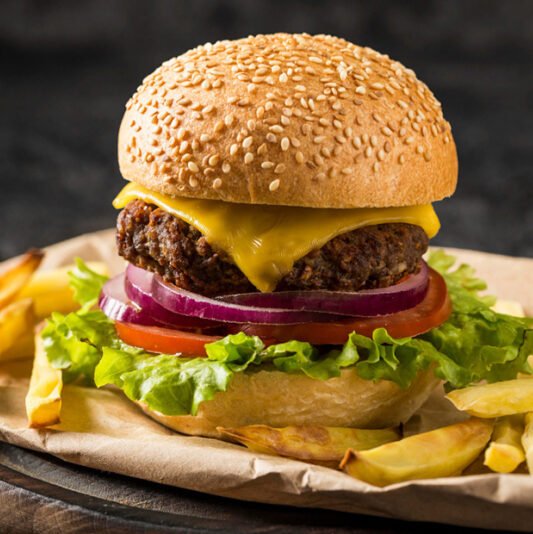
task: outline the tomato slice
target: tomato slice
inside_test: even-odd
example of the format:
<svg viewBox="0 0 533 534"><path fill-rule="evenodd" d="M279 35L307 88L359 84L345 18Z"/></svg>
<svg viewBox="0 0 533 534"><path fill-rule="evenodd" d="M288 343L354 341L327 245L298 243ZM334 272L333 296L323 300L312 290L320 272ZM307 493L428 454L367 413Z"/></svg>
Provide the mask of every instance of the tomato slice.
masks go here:
<svg viewBox="0 0 533 534"><path fill-rule="evenodd" d="M242 331L249 335L258 335L266 345L293 340L305 341L317 345L328 344L341 345L345 343L350 333L355 332L370 337L376 328L385 327L392 337L412 337L428 331L446 321L452 310L444 279L435 270L429 269L429 288L424 300L414 307L394 314L372 317L359 317L336 323L307 323L292 325L264 325L248 324L227 326L229 334ZM115 325L118 336L126 343L155 353L178 354L188 357L206 357L205 344L221 339L221 336L212 336L161 327L137 325L130 323L117 322Z"/></svg>
<svg viewBox="0 0 533 534"><path fill-rule="evenodd" d="M432 329L446 321L451 312L451 305L448 295L445 281L440 274L429 268L429 288L424 300L414 307L394 314L371 317L358 317L346 321L334 323L310 323L291 325L258 325L252 324L236 325L229 328L232 333L242 331L250 335L256 335L262 338L274 338L278 343L293 340L306 341L314 345L329 344L344 344L350 333L355 332L370 337L376 328L384 327L395 338L416 336Z"/></svg>
<svg viewBox="0 0 533 534"><path fill-rule="evenodd" d="M206 356L205 347L206 344L221 339L221 336L211 336L160 327L139 325L130 323L116 322L115 326L118 336L126 343L133 346L142 348L148 351L152 352L168 354L179 354L188 357L201 357Z"/></svg>

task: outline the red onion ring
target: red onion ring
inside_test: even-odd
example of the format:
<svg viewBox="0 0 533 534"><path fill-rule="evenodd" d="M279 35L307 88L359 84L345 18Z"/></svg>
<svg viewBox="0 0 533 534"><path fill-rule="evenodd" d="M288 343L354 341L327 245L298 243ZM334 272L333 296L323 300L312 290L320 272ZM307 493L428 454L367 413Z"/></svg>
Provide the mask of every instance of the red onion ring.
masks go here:
<svg viewBox="0 0 533 534"><path fill-rule="evenodd" d="M282 308L340 315L369 317L379 315L387 315L414 307L424 299L428 289L428 268L426 263L422 261L418 273L410 276L404 281L390 287L354 292L328 291L289 291L265 293L245 293L216 297L220 301L242 305L263 308Z"/></svg>
<svg viewBox="0 0 533 534"><path fill-rule="evenodd" d="M98 305L104 314L109 318L115 321L128 322L145 325L154 325L154 318L150 310L139 308L129 301L124 289L124 284L125 274L120 274L108 281L103 287L99 297Z"/></svg>
<svg viewBox="0 0 533 534"><path fill-rule="evenodd" d="M151 272L145 270L128 264L125 277L124 284L125 293L130 301L147 313L153 317L152 323L157 323L163 325L178 328L206 328L218 326L218 323L186 315L174 313L165 308L156 302L152 295L153 280L155 275Z"/></svg>
<svg viewBox="0 0 533 534"><path fill-rule="evenodd" d="M159 275L153 277L152 297L157 303L173 313L228 323L281 324L298 324L308 322L325 322L335 319L333 315L306 311L278 308L257 307L228 303L210 298L184 290L163 281ZM130 267L128 265L128 275Z"/></svg>

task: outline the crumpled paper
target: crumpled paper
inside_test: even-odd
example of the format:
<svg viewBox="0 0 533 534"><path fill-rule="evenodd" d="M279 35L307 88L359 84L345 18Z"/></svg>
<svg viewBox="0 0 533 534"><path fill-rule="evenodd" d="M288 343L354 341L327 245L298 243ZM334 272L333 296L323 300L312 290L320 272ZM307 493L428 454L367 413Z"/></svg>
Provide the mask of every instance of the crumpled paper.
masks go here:
<svg viewBox="0 0 533 534"><path fill-rule="evenodd" d="M438 522L503 530L531 531L533 523L533 477L527 474L489 475L479 461L469 468L466 476L409 482L382 488L373 487L332 469L253 452L239 446L217 440L179 435L149 419L116 389L99 390L70 385L65 387L61 423L49 429L37 430L27 428L24 404L32 362L25 360L0 365L0 439L23 447L45 452L76 464L202 492L239 499L269 503L329 509L410 520ZM488 281L490 291L502 298L521 302L528 314L533 316L533 260L450 249L461 260L474 266L480 276ZM115 254L112 230L79 237L50 247L43 268L51 268L69 263L78 255L87 260L101 260L107 262L112 272L120 271L124 264ZM440 391L436 392L405 426L405 433L410 434L453 423L465 417L453 408Z"/></svg>

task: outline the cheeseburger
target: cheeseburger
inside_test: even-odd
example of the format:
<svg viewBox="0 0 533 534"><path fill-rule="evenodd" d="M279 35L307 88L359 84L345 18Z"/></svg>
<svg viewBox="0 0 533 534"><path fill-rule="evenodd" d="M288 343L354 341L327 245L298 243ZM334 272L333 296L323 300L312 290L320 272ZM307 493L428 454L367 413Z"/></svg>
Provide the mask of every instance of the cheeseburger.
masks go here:
<svg viewBox="0 0 533 534"><path fill-rule="evenodd" d="M114 384L153 417L178 432L217 437L217 427L311 425L375 428L396 425L410 418L441 380L456 388L484 379L503 379L526 368L523 325L514 322L514 345L483 330L496 327L489 308L475 293L478 288L464 269L451 273L449 258L438 252L428 264L422 258L440 225L432 204L454 193L458 170L455 143L439 102L413 72L387 56L329 35L273 34L207 44L168 61L147 77L127 104L117 141L121 175L129 182L113 201L118 214L116 239L118 252L127 262L125 272L105 283L99 296L100 311L82 311L99 315L94 338L88 336L93 366L90 377L99 386ZM43 333L53 354L53 323ZM479 356L487 348L493 359Z"/></svg>

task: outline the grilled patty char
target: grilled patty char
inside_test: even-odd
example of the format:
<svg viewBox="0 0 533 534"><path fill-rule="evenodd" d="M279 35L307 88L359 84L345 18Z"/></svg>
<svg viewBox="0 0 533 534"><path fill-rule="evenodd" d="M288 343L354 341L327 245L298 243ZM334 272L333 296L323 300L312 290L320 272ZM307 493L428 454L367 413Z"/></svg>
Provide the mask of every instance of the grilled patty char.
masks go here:
<svg viewBox="0 0 533 534"><path fill-rule="evenodd" d="M120 212L117 223L117 244L119 254L132 264L159 274L167 281L187 290L208 296L255 291L254 287L226 253L212 248L202 234L192 226L157 207L139 200L133 200ZM416 272L421 257L427 249L428 238L423 229L417 226L403 223L392 223L364 227L335 237L319 249L312 251L295 263L291 271L280 280L276 290L330 290L353 291L391 286L407 274Z"/></svg>

